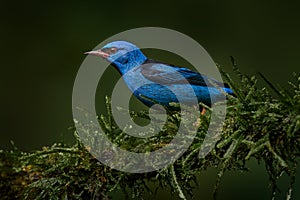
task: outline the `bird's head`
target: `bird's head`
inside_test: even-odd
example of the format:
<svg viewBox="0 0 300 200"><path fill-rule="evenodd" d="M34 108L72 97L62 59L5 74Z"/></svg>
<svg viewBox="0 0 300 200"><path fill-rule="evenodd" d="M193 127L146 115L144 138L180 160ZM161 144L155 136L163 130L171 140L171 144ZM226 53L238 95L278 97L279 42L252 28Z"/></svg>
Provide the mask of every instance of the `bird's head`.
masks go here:
<svg viewBox="0 0 300 200"><path fill-rule="evenodd" d="M114 65L121 73L125 73L129 70L144 63L147 58L146 57L141 51L138 47L131 43L124 41L115 41L105 45L105 46L98 50L95 50L87 52L84 54L97 56L105 59Z"/></svg>

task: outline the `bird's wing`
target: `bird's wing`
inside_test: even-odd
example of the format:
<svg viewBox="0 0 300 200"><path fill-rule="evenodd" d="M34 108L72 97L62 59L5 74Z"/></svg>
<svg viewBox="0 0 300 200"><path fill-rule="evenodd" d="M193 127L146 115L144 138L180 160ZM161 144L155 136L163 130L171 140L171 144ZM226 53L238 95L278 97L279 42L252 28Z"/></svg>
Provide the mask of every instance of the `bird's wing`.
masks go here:
<svg viewBox="0 0 300 200"><path fill-rule="evenodd" d="M217 80L206 76L199 73L186 68L182 68L167 64L162 63L155 61L149 62L149 61L143 65L142 66L141 72L144 77L153 82L160 84L168 85L175 84L185 84L188 82L193 85L211 87L219 86L224 87L229 87L228 85Z"/></svg>

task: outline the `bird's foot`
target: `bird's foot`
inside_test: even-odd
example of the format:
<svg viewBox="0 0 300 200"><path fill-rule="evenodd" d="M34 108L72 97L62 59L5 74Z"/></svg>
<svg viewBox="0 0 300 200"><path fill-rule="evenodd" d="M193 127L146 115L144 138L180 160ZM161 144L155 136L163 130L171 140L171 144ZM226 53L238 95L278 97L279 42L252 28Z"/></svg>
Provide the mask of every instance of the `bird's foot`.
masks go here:
<svg viewBox="0 0 300 200"><path fill-rule="evenodd" d="M200 121L201 123L200 118L197 118L196 122L193 123L194 128L195 127L199 127L200 125Z"/></svg>

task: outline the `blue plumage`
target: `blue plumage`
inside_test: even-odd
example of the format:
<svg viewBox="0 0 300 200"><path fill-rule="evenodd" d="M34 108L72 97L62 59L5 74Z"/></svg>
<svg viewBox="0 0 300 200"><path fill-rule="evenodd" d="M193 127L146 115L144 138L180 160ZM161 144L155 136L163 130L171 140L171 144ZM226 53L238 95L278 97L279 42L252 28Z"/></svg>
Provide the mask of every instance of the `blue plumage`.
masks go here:
<svg viewBox="0 0 300 200"><path fill-rule="evenodd" d="M178 99L183 100L183 103L188 104L192 102L195 94L196 94L198 101L203 103L209 106L213 103L223 99L224 94L219 90L222 90L226 93L233 95L234 94L227 84L221 82L214 79L193 71L189 69L176 66L149 59L144 55L138 47L126 41L116 41L108 44L99 50L87 52L86 54L99 56L106 59L108 61L123 75L124 80L129 88L138 99L148 106L152 106L155 102L172 109L169 104L171 102L178 102ZM190 86L194 90L194 94L189 90ZM172 92L172 91L176 91L177 96Z"/></svg>

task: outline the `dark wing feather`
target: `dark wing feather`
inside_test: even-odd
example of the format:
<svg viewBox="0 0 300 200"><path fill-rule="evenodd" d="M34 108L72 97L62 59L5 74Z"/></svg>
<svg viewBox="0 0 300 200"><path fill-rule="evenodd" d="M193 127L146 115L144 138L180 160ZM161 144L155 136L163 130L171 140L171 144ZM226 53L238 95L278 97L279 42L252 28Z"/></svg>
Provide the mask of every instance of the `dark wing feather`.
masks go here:
<svg viewBox="0 0 300 200"><path fill-rule="evenodd" d="M221 82L214 79L193 71L186 68L182 68L172 65L160 62L158 61L148 60L140 67L142 67L141 72L144 77L153 82L160 84L168 85L175 84L186 84L186 81L193 85L211 87L219 86L224 87L230 87L226 84ZM175 70L176 72L173 71Z"/></svg>

